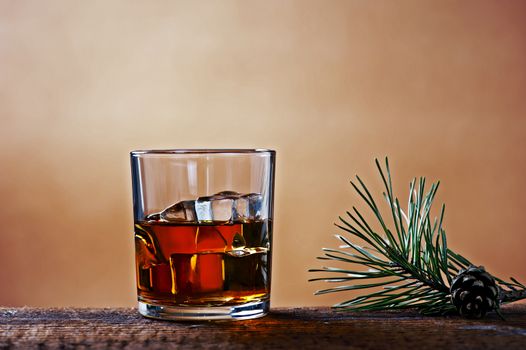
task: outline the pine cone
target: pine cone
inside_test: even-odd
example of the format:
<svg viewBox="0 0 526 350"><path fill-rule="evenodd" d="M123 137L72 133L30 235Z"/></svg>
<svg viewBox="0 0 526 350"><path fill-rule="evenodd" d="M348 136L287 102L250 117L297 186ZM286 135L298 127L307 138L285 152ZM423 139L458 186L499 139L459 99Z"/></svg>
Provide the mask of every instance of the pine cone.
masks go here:
<svg viewBox="0 0 526 350"><path fill-rule="evenodd" d="M497 308L499 304L498 291L495 280L490 274L486 272L483 266L471 266L466 270L460 270L459 274L452 282L450 290L452 302L462 316L469 318L482 318L487 312Z"/></svg>

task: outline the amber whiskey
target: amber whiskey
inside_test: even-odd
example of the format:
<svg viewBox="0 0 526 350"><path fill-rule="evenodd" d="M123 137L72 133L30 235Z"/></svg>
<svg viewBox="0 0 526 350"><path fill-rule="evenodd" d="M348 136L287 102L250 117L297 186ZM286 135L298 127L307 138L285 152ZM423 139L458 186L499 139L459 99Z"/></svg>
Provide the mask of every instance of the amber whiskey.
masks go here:
<svg viewBox="0 0 526 350"><path fill-rule="evenodd" d="M270 287L270 243L271 223L270 219L258 220L246 220L245 222L218 224L197 224L168 222L155 218L135 223L136 268L137 284L139 300L154 305L189 306L218 306L238 305L253 301L264 301L269 299Z"/></svg>

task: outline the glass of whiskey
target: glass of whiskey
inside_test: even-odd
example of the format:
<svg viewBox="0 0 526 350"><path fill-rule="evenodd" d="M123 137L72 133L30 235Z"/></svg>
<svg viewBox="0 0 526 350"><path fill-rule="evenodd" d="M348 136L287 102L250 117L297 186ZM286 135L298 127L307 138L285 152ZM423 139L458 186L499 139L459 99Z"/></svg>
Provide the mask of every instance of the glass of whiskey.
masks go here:
<svg viewBox="0 0 526 350"><path fill-rule="evenodd" d="M275 151L264 149L175 149L171 150L142 150L130 152L131 160L134 215L135 262L139 313L146 317L171 320L253 319L268 314L270 302L272 231Z"/></svg>

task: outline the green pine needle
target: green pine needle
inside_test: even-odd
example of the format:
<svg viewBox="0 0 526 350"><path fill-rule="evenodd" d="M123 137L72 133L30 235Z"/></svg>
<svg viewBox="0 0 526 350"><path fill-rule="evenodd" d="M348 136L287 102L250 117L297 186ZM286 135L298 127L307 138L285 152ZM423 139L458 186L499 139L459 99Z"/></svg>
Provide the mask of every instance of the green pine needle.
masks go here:
<svg viewBox="0 0 526 350"><path fill-rule="evenodd" d="M388 159L386 157L384 169L376 158L375 162L385 190L382 194L388 206L389 218L382 216L379 206L361 178L356 175L356 181L351 181L352 186L371 212L377 222L373 225L367 221L362 213L354 207L335 224L343 232L335 237L343 243L338 249L323 248L324 255L318 259L361 265L365 270L359 271L343 268L324 267L320 269L311 269L310 272L329 273L329 277L312 278L308 281L320 281L343 284L317 291L316 295L354 290L376 289L369 293L338 303L332 307L341 310L364 311L394 309L417 308L422 314L431 315L453 313L457 311L450 300L450 286L453 279L461 270L473 265L468 259L448 248L445 230L443 228L445 205L442 205L439 217L431 219L431 208L440 183L434 183L427 189L425 177L411 180L407 211L401 208L399 199L394 195ZM498 284L500 301L504 303L526 298L526 287L512 277L509 283L495 277ZM365 246L357 244L360 240Z"/></svg>

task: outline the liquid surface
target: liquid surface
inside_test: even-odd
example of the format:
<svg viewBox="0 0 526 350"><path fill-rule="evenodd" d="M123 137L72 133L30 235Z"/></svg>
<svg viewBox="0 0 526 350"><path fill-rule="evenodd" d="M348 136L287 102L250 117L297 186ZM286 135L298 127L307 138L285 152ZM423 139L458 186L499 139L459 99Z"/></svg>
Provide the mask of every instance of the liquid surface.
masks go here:
<svg viewBox="0 0 526 350"><path fill-rule="evenodd" d="M245 223L196 225L188 224L177 224L151 220L135 223L136 271L139 300L152 304L179 306L237 305L252 301L267 300L270 292L270 246L271 220L250 221Z"/></svg>

